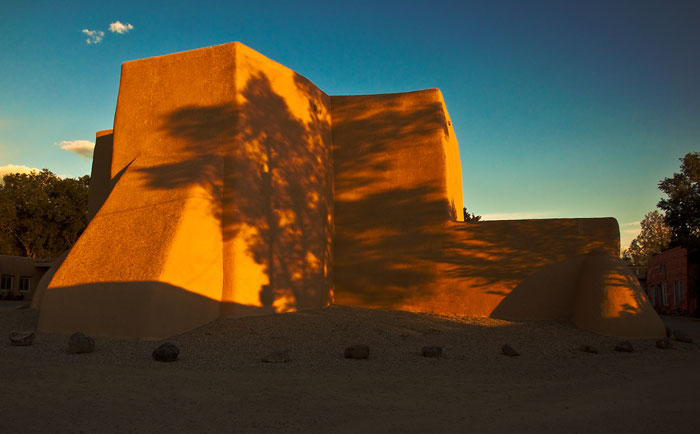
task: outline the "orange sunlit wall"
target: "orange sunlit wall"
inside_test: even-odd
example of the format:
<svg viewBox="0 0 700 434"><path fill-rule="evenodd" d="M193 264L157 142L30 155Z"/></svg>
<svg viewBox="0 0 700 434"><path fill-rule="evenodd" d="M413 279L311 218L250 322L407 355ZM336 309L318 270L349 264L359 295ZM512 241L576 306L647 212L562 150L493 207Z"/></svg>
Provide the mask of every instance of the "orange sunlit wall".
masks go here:
<svg viewBox="0 0 700 434"><path fill-rule="evenodd" d="M95 167L109 166L110 193L52 280L42 302L40 329L55 331L90 330L97 334L150 337L165 336L192 328L224 315L260 314L326 306L332 299L332 175L329 98L303 77L238 43L234 43L125 63L123 67L111 151L104 145L109 133L101 134Z"/></svg>
<svg viewBox="0 0 700 434"><path fill-rule="evenodd" d="M508 319L562 319L599 333L623 336L661 336L665 328L634 279L619 260L619 227L613 218L536 220L463 223L461 165L457 140L440 90L434 89L396 94L329 97L305 78L238 42L124 63L113 130L98 133L90 200L91 222L52 279L41 300L40 330L160 338L197 327L219 317L283 312L341 304L462 315L492 316Z"/></svg>
<svg viewBox="0 0 700 434"><path fill-rule="evenodd" d="M348 305L474 316L493 316L506 319L549 319L572 320L579 326L602 333L630 336L658 336L664 327L649 305L637 283L619 260L619 229L615 219L564 219L482 222L471 224L462 222L462 200L461 169L456 138L440 92L436 89L398 94L331 97L332 104L336 223L335 264L335 302Z"/></svg>

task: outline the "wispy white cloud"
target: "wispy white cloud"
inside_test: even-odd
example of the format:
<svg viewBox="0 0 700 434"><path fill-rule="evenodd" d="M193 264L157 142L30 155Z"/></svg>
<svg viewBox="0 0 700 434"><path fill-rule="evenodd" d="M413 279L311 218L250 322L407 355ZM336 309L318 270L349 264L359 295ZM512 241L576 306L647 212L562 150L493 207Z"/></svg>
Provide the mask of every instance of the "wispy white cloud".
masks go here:
<svg viewBox="0 0 700 434"><path fill-rule="evenodd" d="M8 174L19 173L30 173L34 171L39 171L39 169L26 166L22 165L8 164L4 166L0 166L0 184L2 184L4 176Z"/></svg>
<svg viewBox="0 0 700 434"><path fill-rule="evenodd" d="M79 140L65 141L66 140L55 143L63 149L75 153L87 159L93 158L95 143L87 140Z"/></svg>
<svg viewBox="0 0 700 434"><path fill-rule="evenodd" d="M635 222L629 222L620 224L620 244L622 250L628 248L632 240L638 236L641 230L641 226L639 221Z"/></svg>
<svg viewBox="0 0 700 434"><path fill-rule="evenodd" d="M628 234L634 234L633 239L641 230L641 226L639 221L635 222L632 222L624 223L620 225L621 233Z"/></svg>
<svg viewBox="0 0 700 434"><path fill-rule="evenodd" d="M534 211L518 212L500 213L482 214L482 220L520 220L527 219L550 218L554 218L561 213L554 211L545 211Z"/></svg>
<svg viewBox="0 0 700 434"><path fill-rule="evenodd" d="M109 24L109 31L114 33L123 34L133 29L133 25L132 25L128 23L121 23L119 20Z"/></svg>
<svg viewBox="0 0 700 434"><path fill-rule="evenodd" d="M86 40L87 44L97 44L101 42L103 40L104 36L104 32L99 30L92 30L84 29L83 28L82 33L88 36Z"/></svg>

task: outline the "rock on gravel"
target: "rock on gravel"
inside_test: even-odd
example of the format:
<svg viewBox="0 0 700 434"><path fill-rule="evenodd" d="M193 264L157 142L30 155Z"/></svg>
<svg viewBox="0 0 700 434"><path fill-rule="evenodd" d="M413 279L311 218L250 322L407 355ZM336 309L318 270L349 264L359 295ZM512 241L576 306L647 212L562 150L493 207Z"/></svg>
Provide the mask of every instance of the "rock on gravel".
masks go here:
<svg viewBox="0 0 700 434"><path fill-rule="evenodd" d="M595 354L599 354L598 349L590 345L583 345L580 347L580 351Z"/></svg>
<svg viewBox="0 0 700 434"><path fill-rule="evenodd" d="M633 346L631 342L629 341L620 341L614 348L615 351L622 352L628 352L630 353L635 351Z"/></svg>
<svg viewBox="0 0 700 434"><path fill-rule="evenodd" d="M161 362L173 362L177 360L180 351L178 347L174 344L170 342L166 342L161 345L153 351L152 355L155 360Z"/></svg>
<svg viewBox="0 0 700 434"><path fill-rule="evenodd" d="M518 356L521 354L513 348L508 344L504 344L502 347L502 353L507 356L514 357Z"/></svg>
<svg viewBox="0 0 700 434"><path fill-rule="evenodd" d="M14 346L30 346L33 342L36 333L32 330L28 331L14 331L10 332L9 337L10 343Z"/></svg>
<svg viewBox="0 0 700 434"><path fill-rule="evenodd" d="M693 339L684 332L680 330L677 329L672 331L675 339L680 342L687 343L692 343Z"/></svg>
<svg viewBox="0 0 700 434"><path fill-rule="evenodd" d="M662 338L664 339L657 340L656 343L656 347L660 348L661 349L670 349L672 346L671 340L668 338Z"/></svg>
<svg viewBox="0 0 700 434"><path fill-rule="evenodd" d="M439 358L442 354L442 350L443 350L441 346L424 346L422 349L422 353L423 357L434 358Z"/></svg>
<svg viewBox="0 0 700 434"><path fill-rule="evenodd" d="M262 358L262 362L271 363L283 363L291 361L289 355L290 351L288 349L283 351L279 351L269 354Z"/></svg>
<svg viewBox="0 0 700 434"><path fill-rule="evenodd" d="M442 356L442 347L437 345L429 345L422 348L421 349L421 354L423 354L423 357L438 357Z"/></svg>
<svg viewBox="0 0 700 434"><path fill-rule="evenodd" d="M356 344L345 348L344 353L344 357L351 359L367 359L369 355L369 346L362 344Z"/></svg>
<svg viewBox="0 0 700 434"><path fill-rule="evenodd" d="M69 337L68 344L68 353L72 354L91 353L95 350L95 342L93 338L85 335L80 332L76 332Z"/></svg>

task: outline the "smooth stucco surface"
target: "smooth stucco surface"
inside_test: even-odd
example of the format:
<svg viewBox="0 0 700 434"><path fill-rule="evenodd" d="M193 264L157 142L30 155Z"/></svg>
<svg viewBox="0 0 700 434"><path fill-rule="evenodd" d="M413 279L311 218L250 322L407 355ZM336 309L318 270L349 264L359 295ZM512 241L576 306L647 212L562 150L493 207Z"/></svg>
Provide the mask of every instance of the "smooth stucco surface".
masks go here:
<svg viewBox="0 0 700 434"><path fill-rule="evenodd" d="M462 195L461 172L456 138L440 92L436 89L400 94L332 97L336 224L335 229L335 303L348 305L471 316L491 316L506 319L549 319L572 320L581 327L604 334L635 337L664 335L664 327L634 278L619 259L619 226L613 218L461 222ZM622 284L606 276L621 276Z"/></svg>
<svg viewBox="0 0 700 434"><path fill-rule="evenodd" d="M90 182L88 196L88 221L92 219L97 213L106 200L111 190L112 185L111 170L111 163L113 151L113 130L104 130L96 133L96 140L94 149Z"/></svg>
<svg viewBox="0 0 700 434"><path fill-rule="evenodd" d="M560 219L466 223L462 221L462 186L459 147L441 92L435 89L396 94L330 97L295 72L238 43L234 43L124 63L113 131L98 132L90 210L97 213L48 286L42 305L39 328L46 331L160 338L194 328L218 317L273 313L326 306L331 303L435 313L521 319L563 319L602 334L634 337L663 335L663 325L619 259L619 227L614 219Z"/></svg>
<svg viewBox="0 0 700 434"><path fill-rule="evenodd" d="M104 192L104 168L108 163L111 192L52 280L43 300L39 329L63 332L81 330L97 334L157 338L188 330L223 315L242 315L268 313L327 306L331 297L332 182L328 97L303 77L240 44L236 43L124 63L113 132L98 135L96 186ZM107 150L113 136L111 154Z"/></svg>

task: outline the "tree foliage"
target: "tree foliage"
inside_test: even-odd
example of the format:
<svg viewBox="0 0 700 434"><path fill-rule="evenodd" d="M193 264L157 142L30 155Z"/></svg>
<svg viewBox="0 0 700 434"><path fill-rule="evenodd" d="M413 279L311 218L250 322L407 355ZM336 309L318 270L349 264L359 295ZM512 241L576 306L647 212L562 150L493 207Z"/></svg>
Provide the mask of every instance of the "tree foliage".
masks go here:
<svg viewBox="0 0 700 434"><path fill-rule="evenodd" d="M672 178L666 178L659 183L659 189L669 197L660 201L657 206L665 212L665 222L672 230L672 245L682 245L688 247L700 247L700 152L687 153L681 160L680 173L674 173Z"/></svg>
<svg viewBox="0 0 700 434"><path fill-rule="evenodd" d="M644 219L640 222L641 230L640 234L633 240L628 248L622 254L623 259L634 265L646 265L650 257L666 250L669 246L671 238L671 229L665 224L664 217L661 213L656 210L645 215Z"/></svg>
<svg viewBox="0 0 700 434"><path fill-rule="evenodd" d="M463 210L464 221L467 222L477 222L481 220L481 216L471 213L468 212L466 207L464 207Z"/></svg>
<svg viewBox="0 0 700 434"><path fill-rule="evenodd" d="M75 179L70 178L62 179L46 169L26 174L6 174L0 187L0 254L26 256L36 258L56 257L73 245L87 224L87 203L89 179L88 175Z"/></svg>

